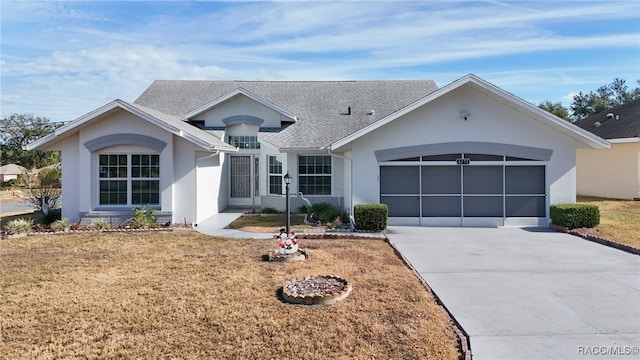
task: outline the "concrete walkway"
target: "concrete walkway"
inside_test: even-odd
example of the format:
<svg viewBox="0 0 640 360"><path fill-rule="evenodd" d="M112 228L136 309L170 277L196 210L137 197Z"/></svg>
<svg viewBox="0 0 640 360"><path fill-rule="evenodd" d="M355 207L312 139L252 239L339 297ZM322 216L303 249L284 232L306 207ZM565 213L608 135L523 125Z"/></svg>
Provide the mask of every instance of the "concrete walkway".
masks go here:
<svg viewBox="0 0 640 360"><path fill-rule="evenodd" d="M228 209L220 213L219 213L197 224L194 229L201 233L213 236L223 237L242 238L265 239L272 239L275 233L256 233L246 232L229 228L228 225L243 215L243 214L246 209Z"/></svg>
<svg viewBox="0 0 640 360"><path fill-rule="evenodd" d="M494 228L441 228L389 227L388 238L409 261L440 298L469 335L474 360L527 359L638 359L640 346L640 257L584 240L574 236L540 229Z"/></svg>

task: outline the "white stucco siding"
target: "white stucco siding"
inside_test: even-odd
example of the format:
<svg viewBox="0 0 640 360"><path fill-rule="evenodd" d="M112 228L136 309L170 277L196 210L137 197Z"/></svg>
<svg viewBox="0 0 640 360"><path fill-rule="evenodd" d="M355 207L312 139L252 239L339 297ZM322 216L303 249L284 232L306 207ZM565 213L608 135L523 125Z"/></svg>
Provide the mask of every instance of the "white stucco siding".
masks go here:
<svg viewBox="0 0 640 360"><path fill-rule="evenodd" d="M83 145L88 141L108 135L117 134L141 134L165 142L166 145L160 154L160 167L161 211L172 211L173 205L172 191L173 183L173 135L158 127L125 111L119 111L112 115L80 130L78 137L79 159L79 169L83 173L79 173L78 189L81 195L79 203L79 212L87 212L93 210L98 206L97 191L97 154L93 154ZM151 150L137 146L118 145L117 147L112 147L101 150L102 152L106 151L113 152L149 151ZM91 176L86 176L88 171Z"/></svg>
<svg viewBox="0 0 640 360"><path fill-rule="evenodd" d="M640 142L633 143L612 143L610 149L604 150L577 150L577 194L622 199L631 199L640 197Z"/></svg>
<svg viewBox="0 0 640 360"><path fill-rule="evenodd" d="M353 157L353 203L379 203L379 166L374 154L376 150L418 145L453 142L481 142L509 144L549 149L554 151L547 166L547 184L549 191L548 203L575 202L575 140L561 133L529 116L468 87L463 87L445 95L405 115L374 131L355 140L352 145ZM460 112L470 113L467 122L461 118Z"/></svg>
<svg viewBox="0 0 640 360"><path fill-rule="evenodd" d="M223 189L224 183L221 182L223 171L222 172L224 155L220 154L213 156L209 153L201 152L196 152L196 183L195 192L197 195L194 202L190 204L182 204L185 206L194 206L196 209L196 223L206 219L218 213L226 207L226 196L227 192Z"/></svg>
<svg viewBox="0 0 640 360"><path fill-rule="evenodd" d="M196 159L195 160L196 153L195 146L187 140L174 136L173 156L174 160L174 173L173 196L173 222L181 223L185 222L189 224L196 221L196 201L197 197L196 188L196 171L195 167Z"/></svg>
<svg viewBox="0 0 640 360"><path fill-rule="evenodd" d="M205 126L218 127L224 127L225 125L222 120L229 117L240 115L247 115L256 117L264 120L261 127L280 127L282 115L279 113L245 96L241 95L215 107L199 117L205 120Z"/></svg>
<svg viewBox="0 0 640 360"><path fill-rule="evenodd" d="M79 212L79 206L81 195L79 188L79 183L80 179L86 177L86 174L82 175L79 161L78 138L77 134L70 137L58 145L61 152L62 195L63 194L61 203L62 211L62 217L68 219L72 223L80 221Z"/></svg>

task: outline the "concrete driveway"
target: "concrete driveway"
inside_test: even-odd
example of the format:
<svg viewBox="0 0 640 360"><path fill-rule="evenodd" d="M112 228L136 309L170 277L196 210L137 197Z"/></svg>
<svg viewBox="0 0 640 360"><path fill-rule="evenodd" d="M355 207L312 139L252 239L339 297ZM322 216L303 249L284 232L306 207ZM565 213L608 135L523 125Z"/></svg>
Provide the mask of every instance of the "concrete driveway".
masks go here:
<svg viewBox="0 0 640 360"><path fill-rule="evenodd" d="M569 235L538 228L525 229L511 228L444 228L390 227L387 235L389 239L409 261L440 298L469 335L474 360L525 359L638 359L640 346L640 257L594 243Z"/></svg>

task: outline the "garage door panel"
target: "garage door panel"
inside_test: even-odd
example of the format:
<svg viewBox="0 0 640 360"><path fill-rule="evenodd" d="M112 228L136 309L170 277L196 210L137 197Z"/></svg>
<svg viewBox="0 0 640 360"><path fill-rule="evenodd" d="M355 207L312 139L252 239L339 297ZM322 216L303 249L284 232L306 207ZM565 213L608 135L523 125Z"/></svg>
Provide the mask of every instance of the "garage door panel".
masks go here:
<svg viewBox="0 0 640 360"><path fill-rule="evenodd" d="M419 166L382 166L380 169L380 190L381 194L418 194L420 189L419 178Z"/></svg>
<svg viewBox="0 0 640 360"><path fill-rule="evenodd" d="M461 200L461 196L422 196L422 217L462 217Z"/></svg>
<svg viewBox="0 0 640 360"><path fill-rule="evenodd" d="M463 217L503 217L503 198L500 196L475 196L471 197L464 197L463 202Z"/></svg>
<svg viewBox="0 0 640 360"><path fill-rule="evenodd" d="M505 169L505 176L506 180L505 189L506 194L545 194L546 187L545 182L545 166L507 166Z"/></svg>
<svg viewBox="0 0 640 360"><path fill-rule="evenodd" d="M388 209L388 217L418 217L420 209L420 201L419 196L381 196L380 202L387 205Z"/></svg>
<svg viewBox="0 0 640 360"><path fill-rule="evenodd" d="M389 207L389 216L403 222L417 220L419 224L477 226L490 224L503 225L514 219L520 222L546 218L548 212L547 205L546 165L541 162L525 163L530 159L512 158L507 156L477 153L465 153L461 154L434 154L411 158L405 158L396 166L392 163L388 162L380 166L380 201ZM461 157L466 160L457 162Z"/></svg>
<svg viewBox="0 0 640 360"><path fill-rule="evenodd" d="M422 194L459 194L461 190L461 167L457 166L424 166L421 168L422 174Z"/></svg>
<svg viewBox="0 0 640 360"><path fill-rule="evenodd" d="M546 200L544 196L508 196L505 201L506 203L506 217L546 217Z"/></svg>
<svg viewBox="0 0 640 360"><path fill-rule="evenodd" d="M503 194L503 170L502 166L465 166L463 171L464 175L464 185L463 192L466 194Z"/></svg>

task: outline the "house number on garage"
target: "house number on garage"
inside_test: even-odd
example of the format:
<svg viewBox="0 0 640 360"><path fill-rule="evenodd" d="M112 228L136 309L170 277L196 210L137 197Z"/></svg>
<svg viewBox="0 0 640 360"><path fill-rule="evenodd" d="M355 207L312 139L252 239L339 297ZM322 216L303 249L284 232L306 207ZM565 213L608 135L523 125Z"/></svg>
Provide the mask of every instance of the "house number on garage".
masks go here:
<svg viewBox="0 0 640 360"><path fill-rule="evenodd" d="M470 159L468 158L457 158L456 161L457 164L460 165L466 165L470 164Z"/></svg>

